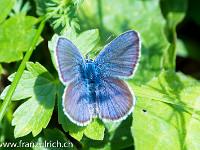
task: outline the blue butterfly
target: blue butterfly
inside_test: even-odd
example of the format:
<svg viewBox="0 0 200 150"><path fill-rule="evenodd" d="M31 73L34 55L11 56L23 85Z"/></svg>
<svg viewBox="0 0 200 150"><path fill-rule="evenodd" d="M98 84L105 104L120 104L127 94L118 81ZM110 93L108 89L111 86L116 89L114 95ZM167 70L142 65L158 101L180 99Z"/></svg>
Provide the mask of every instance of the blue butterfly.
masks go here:
<svg viewBox="0 0 200 150"><path fill-rule="evenodd" d="M97 56L94 61L88 58L86 60L76 46L69 40L63 37L59 37L55 53L55 57L58 67L59 78L66 87L64 91L63 98L63 107L64 112L69 119L74 123L80 126L84 126L91 122L92 118L96 118L98 116L104 121L120 121L124 119L133 111L135 103L135 98L134 94L131 89L120 77L129 77L133 76L137 68L140 55L140 40L139 33L133 30L131 30L122 34L115 39L100 52Z"/></svg>

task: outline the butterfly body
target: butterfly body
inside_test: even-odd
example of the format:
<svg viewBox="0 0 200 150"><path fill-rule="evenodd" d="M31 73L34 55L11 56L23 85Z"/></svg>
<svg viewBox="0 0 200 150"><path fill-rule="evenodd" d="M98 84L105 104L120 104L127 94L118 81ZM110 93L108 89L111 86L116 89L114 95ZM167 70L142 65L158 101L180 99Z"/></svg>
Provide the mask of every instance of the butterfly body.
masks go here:
<svg viewBox="0 0 200 150"><path fill-rule="evenodd" d="M131 30L124 33L111 42L108 46L101 51L95 59L94 61L88 57L85 59L80 52L76 46L70 41L64 38L60 37L57 44L55 56L58 66L59 75L60 79L66 86L63 96L63 109L68 118L73 122L80 126L84 126L91 122L93 118L98 117L105 121L119 121L125 119L127 115L131 113L134 107L135 103L135 98L134 94L128 84L121 79L121 77L129 77L133 75L137 67L140 54L140 47L139 34L135 31Z"/></svg>
<svg viewBox="0 0 200 150"><path fill-rule="evenodd" d="M85 79L83 76L83 81L84 79L87 85L89 86L87 86L89 93L88 91L89 95L89 102L88 102L92 107L93 111L94 109L92 116L93 114L93 118L96 117L97 117L97 109L96 94L96 90L100 83L99 84L99 79L100 77L97 70L96 69L94 62L90 59L88 60L86 60L85 75Z"/></svg>

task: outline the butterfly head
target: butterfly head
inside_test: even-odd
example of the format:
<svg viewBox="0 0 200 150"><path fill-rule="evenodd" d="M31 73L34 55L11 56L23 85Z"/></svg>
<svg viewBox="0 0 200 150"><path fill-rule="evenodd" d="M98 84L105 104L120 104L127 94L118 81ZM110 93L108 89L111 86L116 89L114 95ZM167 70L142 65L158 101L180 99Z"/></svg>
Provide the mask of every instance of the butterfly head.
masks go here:
<svg viewBox="0 0 200 150"><path fill-rule="evenodd" d="M86 62L93 62L93 61L89 56L87 53L86 58Z"/></svg>

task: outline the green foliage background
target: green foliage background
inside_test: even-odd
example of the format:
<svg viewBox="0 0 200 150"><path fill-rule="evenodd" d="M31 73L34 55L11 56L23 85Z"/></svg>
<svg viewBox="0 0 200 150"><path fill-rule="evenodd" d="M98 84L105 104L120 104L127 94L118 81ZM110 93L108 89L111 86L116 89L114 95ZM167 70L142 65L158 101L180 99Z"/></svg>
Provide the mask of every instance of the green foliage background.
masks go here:
<svg viewBox="0 0 200 150"><path fill-rule="evenodd" d="M200 62L199 30L200 22L198 6L200 2L192 0L107 0L8 0L0 0L0 51L1 97L1 105L14 78L24 54L29 49L38 28L38 23L45 19L47 22L29 62L26 63L26 67L11 99L12 100L0 125L0 143L25 141L30 142L60 141L61 143L68 142L69 146L68 149L134 149L140 150L147 149L153 150L168 149L172 150L193 149L200 149L200 84L198 80L200 77L200 72L199 68ZM117 36L128 30L136 30L140 33L142 43L141 56L139 66L133 79L127 80L137 98L135 109L131 115L125 120L119 123L110 122L106 123L99 119L93 119L92 123L85 127L81 127L74 124L64 115L61 103L64 87L58 78L54 55L55 47L59 34L71 40L85 56L88 52L91 58L95 58L99 51L95 53L98 48L109 36L113 34ZM58 147L42 147L41 149L65 149ZM37 149L39 148L33 146L28 149ZM197 35L192 36L191 32Z"/></svg>

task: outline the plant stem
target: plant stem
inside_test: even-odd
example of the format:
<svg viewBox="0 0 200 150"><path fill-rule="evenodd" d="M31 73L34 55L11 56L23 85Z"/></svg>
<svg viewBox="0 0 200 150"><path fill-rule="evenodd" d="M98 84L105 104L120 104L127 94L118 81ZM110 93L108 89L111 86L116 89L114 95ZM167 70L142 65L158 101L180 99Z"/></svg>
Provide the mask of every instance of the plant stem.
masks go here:
<svg viewBox="0 0 200 150"><path fill-rule="evenodd" d="M20 65L18 70L12 83L8 91L2 104L0 108L0 124L6 112L6 110L11 100L13 94L20 79L26 66L26 62L28 62L34 49L37 42L44 27L46 21L44 20L46 19L43 19L39 26L39 27L35 36L31 43L31 44L26 53Z"/></svg>

